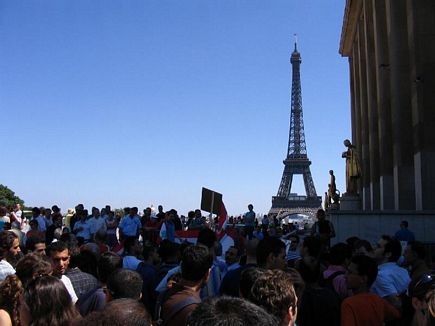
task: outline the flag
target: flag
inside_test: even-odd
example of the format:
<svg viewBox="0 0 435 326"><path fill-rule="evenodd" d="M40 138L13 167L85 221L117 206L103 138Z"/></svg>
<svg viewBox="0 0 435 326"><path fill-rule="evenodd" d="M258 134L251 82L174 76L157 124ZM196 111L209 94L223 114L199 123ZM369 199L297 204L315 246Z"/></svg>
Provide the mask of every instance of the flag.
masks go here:
<svg viewBox="0 0 435 326"><path fill-rule="evenodd" d="M222 200L220 207L220 211L218 223L217 234L219 239L223 237L225 233L225 229L228 222L228 215L224 204Z"/></svg>
<svg viewBox="0 0 435 326"><path fill-rule="evenodd" d="M163 222L161 226L160 233L159 233L161 240L163 240L167 239L166 223Z"/></svg>

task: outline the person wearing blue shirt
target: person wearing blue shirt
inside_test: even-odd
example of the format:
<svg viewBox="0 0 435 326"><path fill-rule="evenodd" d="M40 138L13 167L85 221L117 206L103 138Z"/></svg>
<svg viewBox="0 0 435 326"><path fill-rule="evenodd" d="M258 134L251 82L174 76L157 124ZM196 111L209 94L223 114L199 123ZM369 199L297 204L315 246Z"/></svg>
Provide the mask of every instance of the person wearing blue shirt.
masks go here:
<svg viewBox="0 0 435 326"><path fill-rule="evenodd" d="M253 210L253 206L254 205L250 204L248 206L248 212L246 212L243 216L243 222L245 226L245 234L248 239L252 239L255 223L256 214L255 213Z"/></svg>
<svg viewBox="0 0 435 326"><path fill-rule="evenodd" d="M121 232L123 237L137 237L142 226L141 223L139 216L137 215L138 211L138 207L134 207L130 209L130 213L123 218L119 226L119 228Z"/></svg>
<svg viewBox="0 0 435 326"><path fill-rule="evenodd" d="M408 221L404 220L400 223L400 230L398 230L395 234L395 238L400 241L412 242L415 241L415 237L413 233L409 230L408 229Z"/></svg>

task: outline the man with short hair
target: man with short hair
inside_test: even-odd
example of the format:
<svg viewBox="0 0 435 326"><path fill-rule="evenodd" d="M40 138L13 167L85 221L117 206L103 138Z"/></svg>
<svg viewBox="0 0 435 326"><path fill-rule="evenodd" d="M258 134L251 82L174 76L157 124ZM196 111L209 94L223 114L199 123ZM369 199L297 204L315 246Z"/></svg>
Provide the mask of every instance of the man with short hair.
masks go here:
<svg viewBox="0 0 435 326"><path fill-rule="evenodd" d="M76 236L78 241L82 244L87 242L91 240L90 226L89 222L87 220L87 211L85 210L79 210L76 214L78 215L79 219L79 221L75 222L74 227L72 231Z"/></svg>
<svg viewBox="0 0 435 326"><path fill-rule="evenodd" d="M246 242L246 264L239 267L226 273L221 283L220 289L219 291L220 295L227 295L235 297L239 297L240 282L241 274L244 270L253 267L257 267L257 259L256 254L259 241L255 238Z"/></svg>
<svg viewBox="0 0 435 326"><path fill-rule="evenodd" d="M41 256L45 256L46 254L46 245L45 240L44 238L37 235L34 236L29 238L28 238L26 242L26 247L27 253L33 252L34 253Z"/></svg>
<svg viewBox="0 0 435 326"><path fill-rule="evenodd" d="M228 249L225 253L226 272L228 272L232 270L234 270L240 267L240 262L239 264L240 258L240 252L238 248L234 246L232 246L228 248Z"/></svg>
<svg viewBox="0 0 435 326"><path fill-rule="evenodd" d="M431 275L431 270L428 266L425 260L426 258L426 250L422 242L414 241L410 241L406 247L403 254L404 258L404 263L410 271L411 282L408 288L412 288L420 279L424 274Z"/></svg>
<svg viewBox="0 0 435 326"><path fill-rule="evenodd" d="M90 228L91 239L94 239L96 233L100 231L105 232L107 228L106 226L106 222L105 218L101 216L99 209L94 207L92 210L92 216L88 219L87 223L88 221Z"/></svg>
<svg viewBox="0 0 435 326"><path fill-rule="evenodd" d="M362 255L358 255L353 257L349 266L348 265L347 282L348 288L353 291L354 295L345 299L341 306L341 325L349 326L366 325L384 325L384 323L400 317L400 312L385 300L376 294L369 291L378 274L378 268L376 263L372 258Z"/></svg>
<svg viewBox="0 0 435 326"><path fill-rule="evenodd" d="M279 269L283 270L286 266L286 253L285 251L286 247L283 241L277 238L273 237L267 237L258 243L256 256L257 258L257 263L259 267L267 269Z"/></svg>
<svg viewBox="0 0 435 326"><path fill-rule="evenodd" d="M399 241L404 241L408 243L408 242L415 241L415 237L413 233L408 228L408 221L404 220L400 222L400 230L398 230L395 234L394 238L398 240Z"/></svg>
<svg viewBox="0 0 435 326"><path fill-rule="evenodd" d="M133 207L129 210L129 214L125 216L124 217L121 222L119 226L119 228L121 232L122 238L131 237L137 237L142 227L140 219L138 215L137 216L138 211L138 207Z"/></svg>
<svg viewBox="0 0 435 326"><path fill-rule="evenodd" d="M107 282L108 296L108 301L123 298L128 298L136 300L140 300L143 283L141 276L135 271L131 270L122 268L123 269L118 269L109 275Z"/></svg>
<svg viewBox="0 0 435 326"><path fill-rule="evenodd" d="M187 325L192 326L210 326L214 325L227 326L252 326L256 325L267 326L274 326L278 325L277 320L262 308L246 300L238 298L233 298L224 296L208 300L200 304L197 309L195 309L188 319Z"/></svg>
<svg viewBox="0 0 435 326"><path fill-rule="evenodd" d="M191 313L201 301L200 292L202 286L207 283L213 261L213 257L206 246L202 245L195 245L186 248L183 253L181 264L181 281L164 292L158 300L156 318L162 319L166 326L170 326L185 325L188 317ZM159 312L159 306L161 309Z"/></svg>
<svg viewBox="0 0 435 326"><path fill-rule="evenodd" d="M67 290L70 295L74 304L78 300L77 296L71 281L65 274L68 268L70 261L69 249L65 243L61 241L58 241L53 243L47 248L48 256L52 259L53 263L53 274L59 278L64 284Z"/></svg>
<svg viewBox="0 0 435 326"><path fill-rule="evenodd" d="M248 212L246 212L243 216L243 222L245 226L244 228L247 239L252 239L253 235L254 227L255 227L256 215L254 211L253 210L253 206L254 205L250 204L248 206Z"/></svg>
<svg viewBox="0 0 435 326"><path fill-rule="evenodd" d="M297 313L297 297L293 285L291 276L285 272L280 270L268 270L259 274L252 287L248 299L252 302L262 307L272 315L279 318L281 325L293 326L295 324Z"/></svg>
<svg viewBox="0 0 435 326"><path fill-rule="evenodd" d="M386 235L383 235L378 242L378 246L374 251L374 256L378 263L378 274L371 288L371 291L384 298L396 307L400 308L401 304L400 295L404 294L406 291L410 282L410 278L406 269L398 266L397 262L401 255L402 249L400 242Z"/></svg>
<svg viewBox="0 0 435 326"><path fill-rule="evenodd" d="M38 231L45 233L47 227L45 217L43 216L41 211L40 208L36 207L35 206L32 210L32 218L38 221Z"/></svg>

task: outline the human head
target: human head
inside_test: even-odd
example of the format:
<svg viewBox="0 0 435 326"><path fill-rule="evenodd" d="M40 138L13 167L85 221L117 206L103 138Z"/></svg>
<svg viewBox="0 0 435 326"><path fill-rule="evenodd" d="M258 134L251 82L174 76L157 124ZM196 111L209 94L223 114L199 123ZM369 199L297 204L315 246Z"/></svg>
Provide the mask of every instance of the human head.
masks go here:
<svg viewBox="0 0 435 326"><path fill-rule="evenodd" d="M59 276L64 274L68 268L70 261L70 257L69 250L66 243L61 241L57 241L49 245L47 249L48 255L52 259L54 268L54 273Z"/></svg>
<svg viewBox="0 0 435 326"><path fill-rule="evenodd" d="M270 314L279 318L281 322L281 325L294 325L297 313L297 297L292 282L291 276L285 272L280 270L268 270L258 276L252 287L250 294L249 300L254 303L264 308Z"/></svg>
<svg viewBox="0 0 435 326"><path fill-rule="evenodd" d="M208 228L204 228L199 231L197 241L198 244L202 244L208 248L212 251L217 241L216 233L210 229Z"/></svg>
<svg viewBox="0 0 435 326"><path fill-rule="evenodd" d="M45 255L46 253L46 246L45 239L43 239L43 237L35 235L27 239L26 244L26 248L27 252L32 252L39 255Z"/></svg>
<svg viewBox="0 0 435 326"><path fill-rule="evenodd" d="M369 241L363 239L359 239L359 240L355 242L354 247L354 253L357 255L365 255L371 257L373 257L373 248Z"/></svg>
<svg viewBox="0 0 435 326"><path fill-rule="evenodd" d="M260 275L262 275L266 270L261 268L255 267L250 267L246 269L245 269L241 272L240 277L239 287L240 297L250 300L251 292L251 290L253 285Z"/></svg>
<svg viewBox="0 0 435 326"><path fill-rule="evenodd" d="M401 245L399 241L387 235L382 235L378 242L377 247L374 251L374 255L376 260L380 263L389 262L397 262L401 254L402 250Z"/></svg>
<svg viewBox="0 0 435 326"><path fill-rule="evenodd" d="M417 241L413 241L408 243L404 251L404 255L405 261L409 266L418 260L424 260L426 257L426 250L423 244L423 243Z"/></svg>
<svg viewBox="0 0 435 326"><path fill-rule="evenodd" d="M91 325L106 326L148 326L152 325L151 321L151 317L142 303L136 300L127 298L122 298L120 299L112 300L106 304L103 310L94 312L88 315L83 319L78 321L74 326L87 326Z"/></svg>
<svg viewBox="0 0 435 326"><path fill-rule="evenodd" d="M348 267L348 271L346 275L347 287L357 292L358 290L363 289L368 290L376 279L378 272L378 267L376 262L374 259L364 255L357 255L352 257L351 262Z"/></svg>
<svg viewBox="0 0 435 326"><path fill-rule="evenodd" d="M1 231L0 234L0 260L15 257L21 252L18 238L16 234L10 231Z"/></svg>
<svg viewBox="0 0 435 326"><path fill-rule="evenodd" d="M433 321L434 320L432 316L433 308L433 300L431 303L431 296L433 298L435 290L435 279L434 275L424 274L420 278L415 284L415 285L409 288L409 295L411 298L412 307L414 308L414 317L413 324L420 325L434 325L430 323L429 324L429 320Z"/></svg>
<svg viewBox="0 0 435 326"><path fill-rule="evenodd" d="M51 208L54 214L60 213L60 209L57 205L53 205L52 208Z"/></svg>
<svg viewBox="0 0 435 326"><path fill-rule="evenodd" d="M267 237L258 242L256 257L258 266L263 268L270 269L284 269L286 264L285 257L285 244L280 239L273 237Z"/></svg>
<svg viewBox="0 0 435 326"><path fill-rule="evenodd" d="M225 254L225 261L227 265L230 265L239 262L240 258L240 253L239 249L235 246L230 246L232 247L229 247Z"/></svg>
<svg viewBox="0 0 435 326"><path fill-rule="evenodd" d="M351 143L349 139L345 139L344 142L343 142L346 147L348 147L352 144Z"/></svg>
<svg viewBox="0 0 435 326"><path fill-rule="evenodd" d="M126 298L130 298L138 301L141 297L141 292L143 284L143 281L141 277L137 272L127 269L120 268L116 270L111 274L109 276L107 282L107 288L109 292L110 296L109 300L115 299Z"/></svg>
<svg viewBox="0 0 435 326"><path fill-rule="evenodd" d="M33 230L38 230L39 222L35 219L34 219L30 221L29 224L30 228Z"/></svg>
<svg viewBox="0 0 435 326"><path fill-rule="evenodd" d="M19 316L20 301L24 288L22 283L19 278L15 275L8 275L4 281L0 283L0 305L2 309L7 311L11 319L13 325L21 325L20 314Z"/></svg>
<svg viewBox="0 0 435 326"><path fill-rule="evenodd" d="M198 282L207 280L213 261L213 257L208 248L203 245L194 245L186 248L183 253L181 263L181 275L184 280L197 283Z"/></svg>
<svg viewBox="0 0 435 326"><path fill-rule="evenodd" d="M24 301L30 313L32 320L32 325L38 326L47 325L67 325L73 321L77 316L78 314L74 306L70 295L61 280L52 276L47 275L38 277L28 284L24 292Z"/></svg>
<svg viewBox="0 0 435 326"><path fill-rule="evenodd" d="M212 298L203 302L192 312L187 321L187 325L192 326L210 326L214 325L225 326L244 326L248 325L277 326L277 320L262 308L244 299L223 296L221 297Z"/></svg>
<svg viewBox="0 0 435 326"><path fill-rule="evenodd" d="M52 210L50 208L46 208L43 213L44 213L44 215L46 218L50 218L52 213Z"/></svg>
<svg viewBox="0 0 435 326"><path fill-rule="evenodd" d="M322 209L318 209L317 213L316 214L317 219L320 220L324 220L326 216L326 214L324 210Z"/></svg>
<svg viewBox="0 0 435 326"><path fill-rule="evenodd" d="M139 253L140 255L141 247L137 238L135 237L127 237L124 241L124 251L125 255L137 256Z"/></svg>
<svg viewBox="0 0 435 326"><path fill-rule="evenodd" d="M18 262L16 266L16 274L24 285L25 287L31 281L35 278L44 275L51 275L53 272L53 267L48 257L39 255L35 253L28 253L22 258Z"/></svg>
<svg viewBox="0 0 435 326"><path fill-rule="evenodd" d="M137 215L138 213L138 208L136 207L132 207L130 210L129 216L130 215L132 217Z"/></svg>
<svg viewBox="0 0 435 326"><path fill-rule="evenodd" d="M0 217L3 217L7 215L8 211L6 208L7 207L1 206L0 207Z"/></svg>
<svg viewBox="0 0 435 326"><path fill-rule="evenodd" d="M41 212L39 208L37 207L33 207L32 211L32 215L34 219L35 218L39 216Z"/></svg>
<svg viewBox="0 0 435 326"><path fill-rule="evenodd" d="M116 270L122 268L122 258L118 255L112 252L104 252L106 253L102 253L98 262L98 274L100 282L105 283L103 284L107 283L107 280L110 274L111 274Z"/></svg>
<svg viewBox="0 0 435 326"><path fill-rule="evenodd" d="M332 175L333 175L334 171L333 173L333 170L329 170L329 174Z"/></svg>
<svg viewBox="0 0 435 326"><path fill-rule="evenodd" d="M404 220L402 222L401 220L400 227L403 229L407 229L409 224L408 225L408 221Z"/></svg>
<svg viewBox="0 0 435 326"><path fill-rule="evenodd" d="M248 205L248 210L251 211L253 210L253 205L251 204Z"/></svg>
<svg viewBox="0 0 435 326"><path fill-rule="evenodd" d="M303 257L309 256L317 258L319 257L321 252L322 246L321 240L317 237L312 236L308 236L303 239L301 248L300 252Z"/></svg>
<svg viewBox="0 0 435 326"><path fill-rule="evenodd" d="M330 264L335 265L347 265L346 261L350 260L352 253L350 248L347 244L343 243L338 243L336 244L330 248L330 254L329 256Z"/></svg>
<svg viewBox="0 0 435 326"><path fill-rule="evenodd" d="M158 254L163 262L167 262L171 263L175 262L178 263L180 258L180 245L176 243L174 243L166 239L161 242L159 247L158 250Z"/></svg>

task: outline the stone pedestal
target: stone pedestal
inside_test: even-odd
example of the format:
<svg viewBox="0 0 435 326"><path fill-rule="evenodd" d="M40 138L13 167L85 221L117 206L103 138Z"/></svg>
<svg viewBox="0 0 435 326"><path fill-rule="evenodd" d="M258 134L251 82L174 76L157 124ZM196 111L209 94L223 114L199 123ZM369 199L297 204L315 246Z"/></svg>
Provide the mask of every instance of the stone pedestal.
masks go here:
<svg viewBox="0 0 435 326"><path fill-rule="evenodd" d="M359 196L354 194L350 194L344 193L340 199L340 210L343 211L353 211L360 210L361 208L361 201Z"/></svg>

